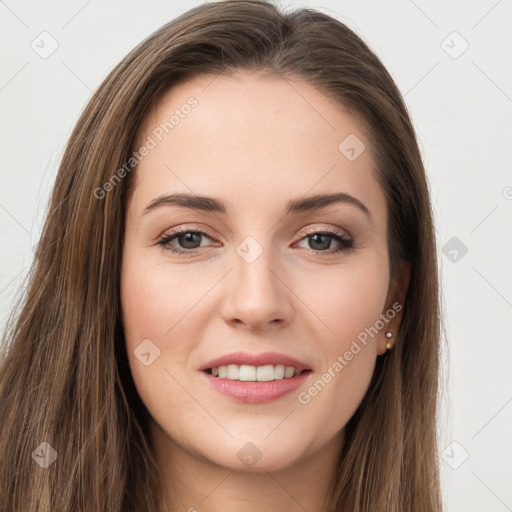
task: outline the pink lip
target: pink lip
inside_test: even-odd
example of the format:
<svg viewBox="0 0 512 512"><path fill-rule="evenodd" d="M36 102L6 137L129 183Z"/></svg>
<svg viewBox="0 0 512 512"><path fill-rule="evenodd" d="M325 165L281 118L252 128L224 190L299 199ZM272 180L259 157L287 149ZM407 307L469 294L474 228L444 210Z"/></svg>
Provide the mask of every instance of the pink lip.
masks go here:
<svg viewBox="0 0 512 512"><path fill-rule="evenodd" d="M263 382L251 382L234 380L216 377L204 371L200 373L214 389L232 399L239 402L248 403L262 403L271 401L287 394L295 390L303 384L311 372L307 371L295 377L278 380Z"/></svg>
<svg viewBox="0 0 512 512"><path fill-rule="evenodd" d="M206 370L214 367L225 366L230 364L259 366L270 365L281 365L294 367L296 369L301 370L310 369L306 364L292 357L274 352L267 352L259 354L253 354L241 351L223 356L210 361L201 367L200 370Z"/></svg>

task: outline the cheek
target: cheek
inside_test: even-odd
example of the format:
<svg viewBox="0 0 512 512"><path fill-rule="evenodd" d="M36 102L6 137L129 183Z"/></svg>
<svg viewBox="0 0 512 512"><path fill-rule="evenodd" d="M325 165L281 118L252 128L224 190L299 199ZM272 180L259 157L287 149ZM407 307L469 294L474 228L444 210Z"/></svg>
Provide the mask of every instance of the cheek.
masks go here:
<svg viewBox="0 0 512 512"><path fill-rule="evenodd" d="M127 258L123 267L121 282L121 297L125 334L129 345L139 339L149 338L159 343L171 335L173 330L182 328L186 321L186 317L192 306L199 298L198 294L204 287L198 290L190 280L184 278L183 270L178 266L174 268L157 263L153 260L131 260Z"/></svg>
<svg viewBox="0 0 512 512"><path fill-rule="evenodd" d="M314 279L301 277L297 277L294 284L294 291L306 307L305 314L314 321L314 325L318 325L325 333L322 337L324 347L329 354L337 353L341 350L347 350L353 340L361 334L360 340L364 340L364 333L376 323L383 311L386 298L388 283L388 274L381 271L384 266L377 258L369 258L355 265L347 265L336 269L332 267L316 273Z"/></svg>
<svg viewBox="0 0 512 512"><path fill-rule="evenodd" d="M163 263L154 257L139 256L138 250L129 251L124 257L121 278L121 300L126 347L134 381L141 396L147 405L151 402L157 403L159 394L165 392L179 396L183 396L183 390L172 376L181 382L190 369L190 355L195 349L200 341L204 323L212 317L203 313L201 299L218 278L204 275L200 272L185 272L185 265ZM150 352L149 360L155 360L146 367L138 356Z"/></svg>
<svg viewBox="0 0 512 512"><path fill-rule="evenodd" d="M313 430L319 430L318 436L324 439L329 439L347 425L361 403L369 387L375 366L375 351L369 346L353 346L351 350L344 350L340 345L340 350L333 352L328 364L318 371L307 387L299 392L297 399L300 414L304 419L304 421L313 425Z"/></svg>
<svg viewBox="0 0 512 512"><path fill-rule="evenodd" d="M189 397L180 384L183 380L188 355L193 345L190 341L191 333L184 332L186 315L198 297L187 297L187 292L177 270L170 272L154 261L134 258L128 255L123 262L121 281L121 299L126 347L130 370L139 396L157 423L164 425L174 425L170 415L170 410L180 410L187 411L190 425L201 425L200 416L195 422L195 415L199 415ZM173 430L173 434L179 437L179 432ZM139 349L144 346L144 350Z"/></svg>
<svg viewBox="0 0 512 512"><path fill-rule="evenodd" d="M375 326L383 312L388 283L388 275L381 272L383 264L377 263L344 268L334 275L316 275L313 287L300 282L299 297L307 297L307 305L315 319L315 325L321 326L316 330L316 340L323 353L322 366L317 373L313 382L298 397L298 401L304 409L324 425L326 435L333 434L348 422L361 402L369 386L375 366L377 354L377 332Z"/></svg>

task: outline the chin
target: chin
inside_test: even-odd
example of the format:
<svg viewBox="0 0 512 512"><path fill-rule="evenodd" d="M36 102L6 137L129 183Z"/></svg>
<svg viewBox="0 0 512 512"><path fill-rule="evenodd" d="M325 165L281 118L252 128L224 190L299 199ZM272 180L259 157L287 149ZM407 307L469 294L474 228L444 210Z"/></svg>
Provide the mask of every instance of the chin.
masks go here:
<svg viewBox="0 0 512 512"><path fill-rule="evenodd" d="M207 458L211 462L217 465L233 471L247 473L257 473L272 472L286 469L295 464L299 463L299 455L297 452L297 447L304 448L304 444L298 438L292 446L283 446L283 440L277 436L273 439L263 439L259 441L248 441L241 442L237 440L231 440L229 446L222 446L218 444L219 450L215 453L210 454L203 452L203 456Z"/></svg>

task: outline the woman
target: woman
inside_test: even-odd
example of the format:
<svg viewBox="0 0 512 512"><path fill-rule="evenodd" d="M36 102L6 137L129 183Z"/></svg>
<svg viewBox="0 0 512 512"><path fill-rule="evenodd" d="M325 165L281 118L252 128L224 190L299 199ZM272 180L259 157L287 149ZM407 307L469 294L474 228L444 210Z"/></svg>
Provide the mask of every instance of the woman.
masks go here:
<svg viewBox="0 0 512 512"><path fill-rule="evenodd" d="M63 156L24 302L6 334L0 377L1 419L0 510L169 511L182 510L441 511L436 431L440 324L435 239L427 180L411 121L395 83L376 56L359 37L337 20L308 8L285 13L265 1L230 0L198 6L156 31L121 61L98 89L78 121Z"/></svg>

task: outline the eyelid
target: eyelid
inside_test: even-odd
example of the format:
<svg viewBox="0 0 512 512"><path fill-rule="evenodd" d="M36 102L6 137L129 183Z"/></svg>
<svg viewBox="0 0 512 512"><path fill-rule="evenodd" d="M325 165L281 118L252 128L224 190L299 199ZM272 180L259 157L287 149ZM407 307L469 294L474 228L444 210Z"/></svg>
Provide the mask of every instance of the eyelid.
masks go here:
<svg viewBox="0 0 512 512"><path fill-rule="evenodd" d="M204 232L210 238L215 238L216 236L212 230L206 226L202 224L193 224L182 224L178 226L165 229L161 234L156 237L154 241L157 241L175 234L198 231L199 232Z"/></svg>
<svg viewBox="0 0 512 512"><path fill-rule="evenodd" d="M167 238L172 234L197 231L202 231L210 238L215 239L217 235L208 227L205 225L192 223L194 224L186 224L166 229L163 233L156 237L155 241L161 240L163 238ZM320 227L318 226L306 228L305 232L300 234L300 240L312 234L315 234L323 232L339 235L348 240L352 240L353 238L347 230L337 227L325 225Z"/></svg>
<svg viewBox="0 0 512 512"><path fill-rule="evenodd" d="M308 228L305 233L301 238L305 236L309 236L309 235L318 233L323 232L331 234L336 234L341 236L347 239L351 239L353 238L348 231L342 228L326 225L319 227L318 226L314 227Z"/></svg>

